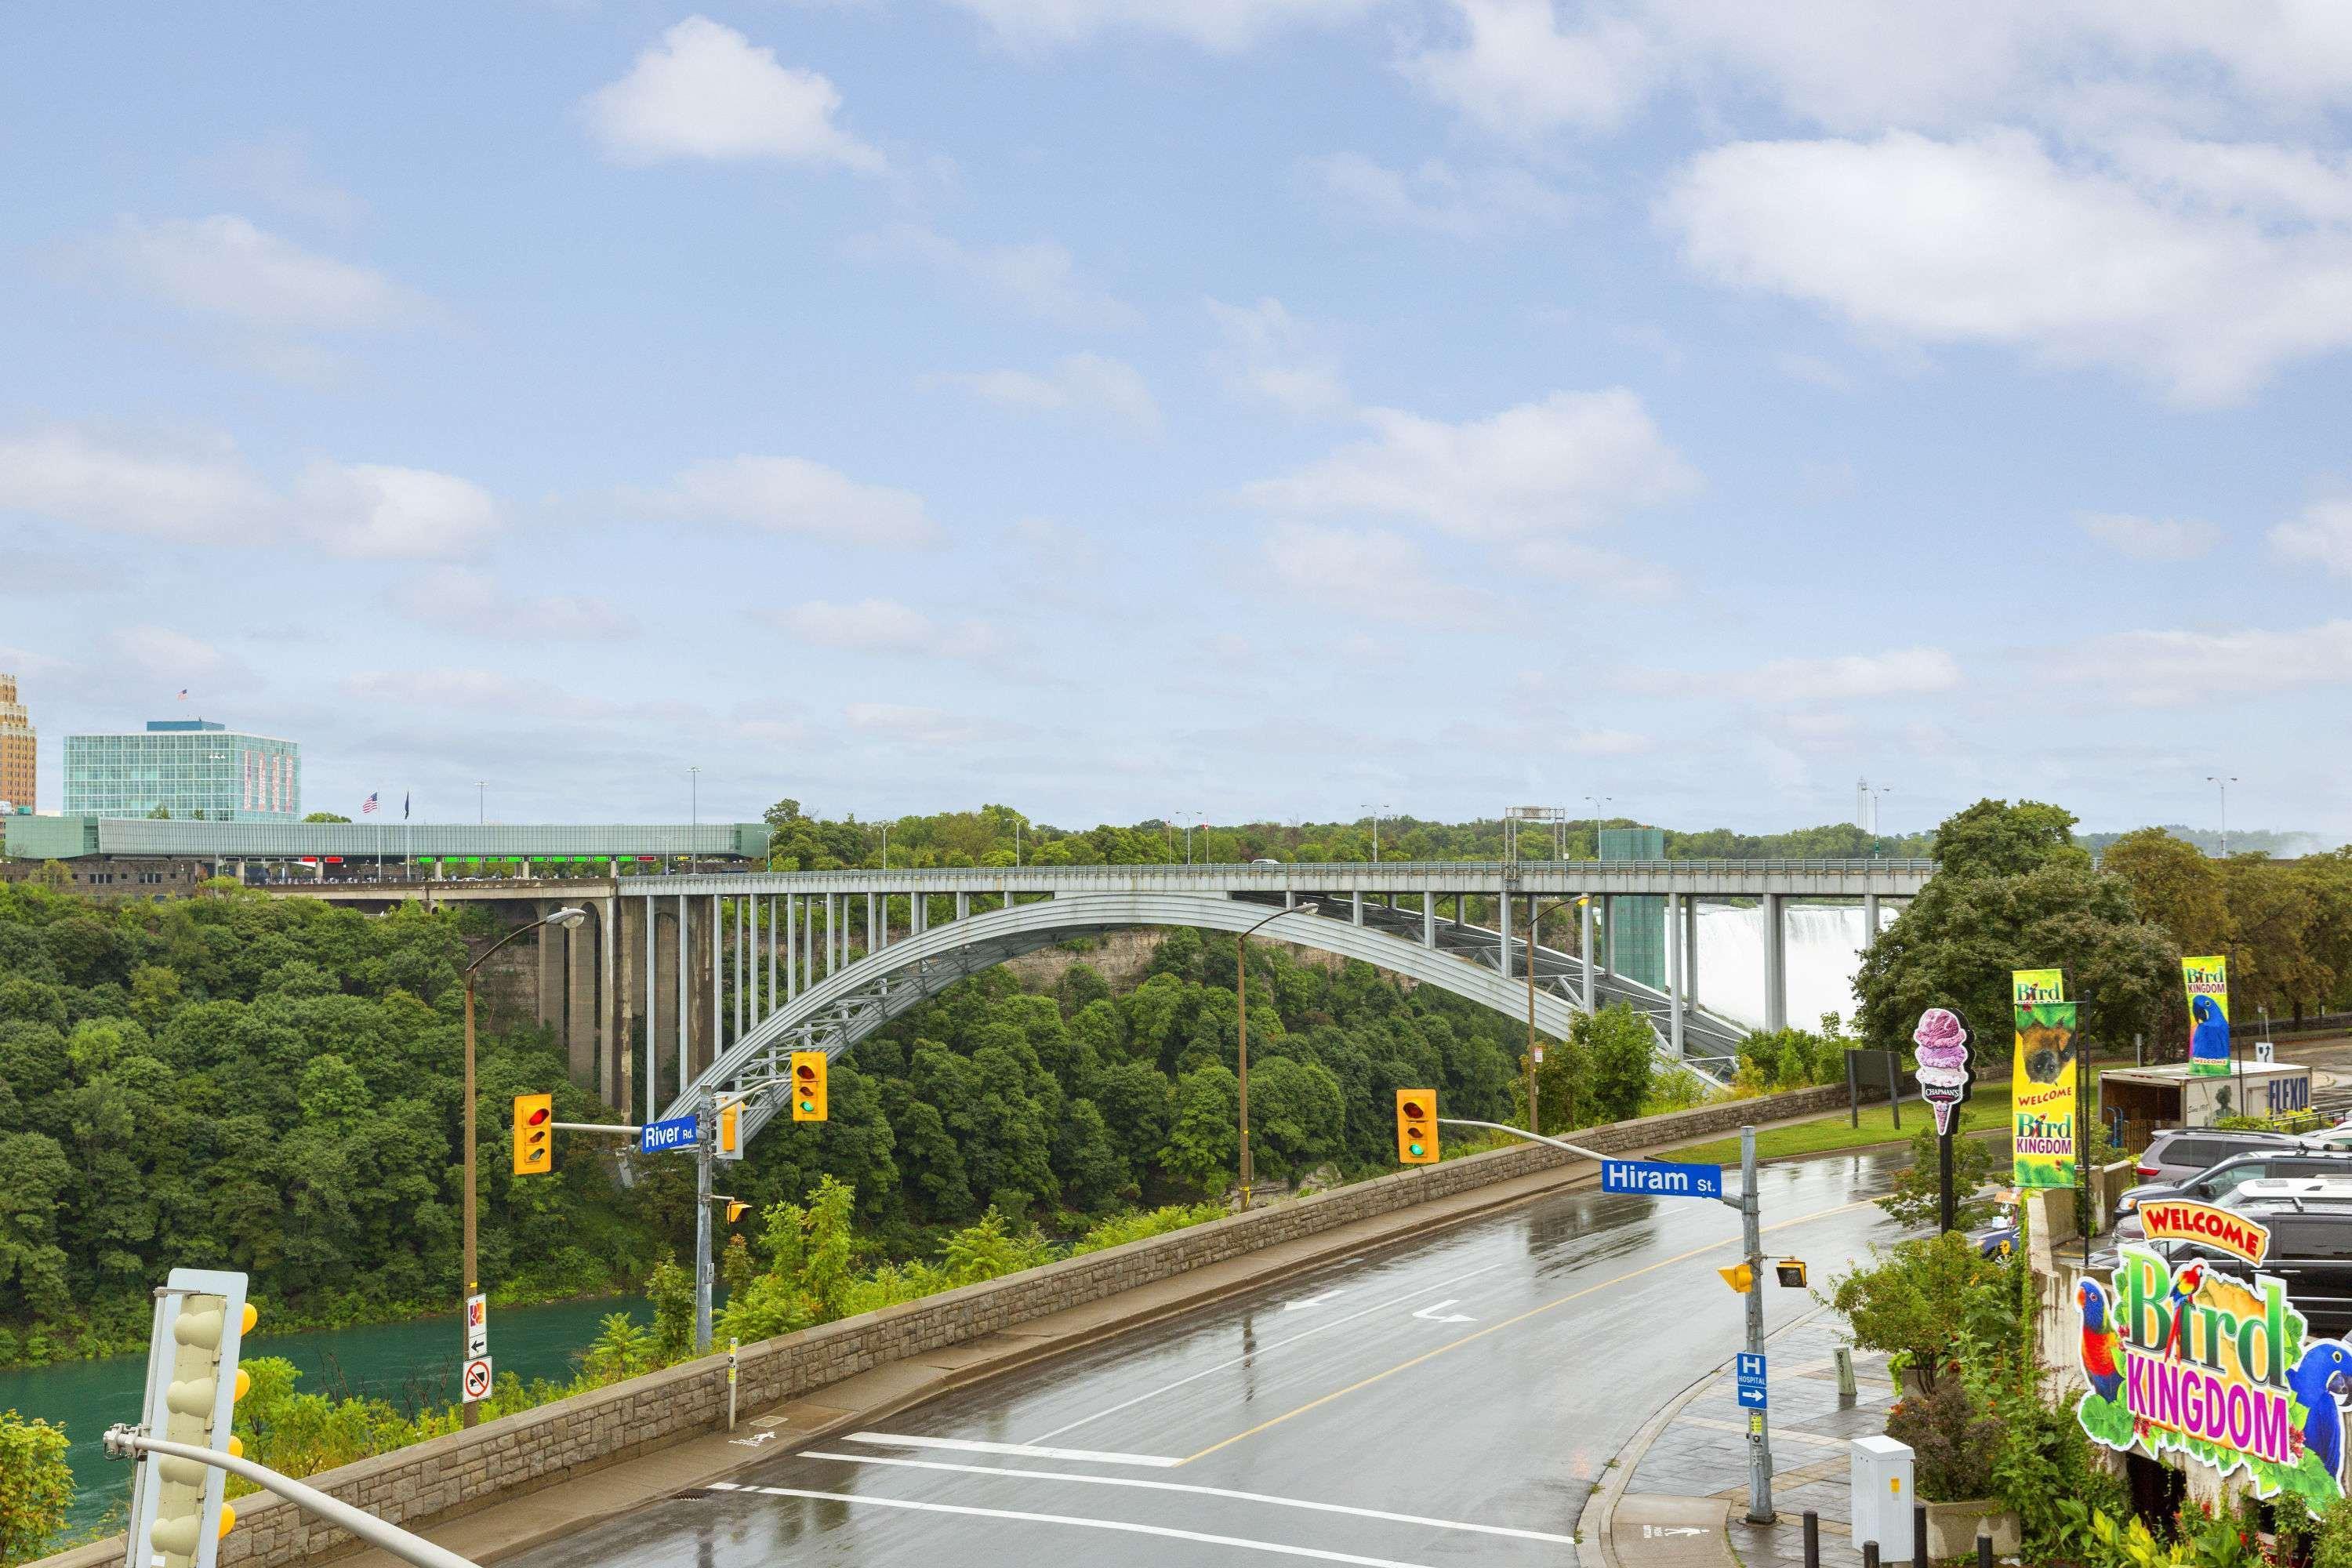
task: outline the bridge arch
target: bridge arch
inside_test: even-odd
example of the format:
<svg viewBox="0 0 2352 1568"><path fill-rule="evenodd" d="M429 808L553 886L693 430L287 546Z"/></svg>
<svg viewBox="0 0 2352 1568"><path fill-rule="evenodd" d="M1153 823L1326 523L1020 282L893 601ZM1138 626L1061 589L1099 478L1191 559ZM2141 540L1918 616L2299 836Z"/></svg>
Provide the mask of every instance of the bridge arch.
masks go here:
<svg viewBox="0 0 2352 1568"><path fill-rule="evenodd" d="M1265 920L1280 904L1215 895L1129 891L1061 896L969 916L909 935L822 980L752 1026L677 1095L662 1116L686 1116L711 1095L737 1092L783 1078L793 1051L816 1049L835 1057L952 984L1013 957L1076 937L1138 926L1188 927L1239 933ZM1365 962L1523 1020L1528 1005L1525 978L1506 978L1493 966L1346 918L1303 910L1265 925L1263 937ZM1544 978L1539 963L1535 1008L1538 1029L1554 1037L1564 1037L1581 1005L1559 972ZM782 1096L771 1094L747 1109L743 1137L748 1143L775 1113ZM1572 966L1574 958L1540 950L1538 955Z"/></svg>

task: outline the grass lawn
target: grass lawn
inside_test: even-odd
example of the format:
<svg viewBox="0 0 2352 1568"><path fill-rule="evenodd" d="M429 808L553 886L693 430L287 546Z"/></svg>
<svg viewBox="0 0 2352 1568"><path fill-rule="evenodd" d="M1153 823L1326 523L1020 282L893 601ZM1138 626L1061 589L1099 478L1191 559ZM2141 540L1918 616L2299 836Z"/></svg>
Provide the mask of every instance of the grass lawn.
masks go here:
<svg viewBox="0 0 2352 1568"><path fill-rule="evenodd" d="M1782 1127L1759 1129L1757 1139L1759 1160L1814 1153L1906 1141L1923 1125L1932 1125L1932 1112L1925 1103L1912 1099L1903 1104L1903 1125L1899 1131L1894 1127L1890 1107L1883 1102L1863 1106L1858 1127L1848 1126L1848 1111L1842 1108L1821 1118ZM2005 1070L1996 1082L1979 1079L1972 1097L1962 1108L1960 1130L1969 1132L2009 1129L2011 1086ZM1673 1158L1691 1163L1736 1165L1739 1158L1739 1140L1736 1135L1675 1149ZM2095 1079L2105 1064L2094 1064L2092 1071Z"/></svg>

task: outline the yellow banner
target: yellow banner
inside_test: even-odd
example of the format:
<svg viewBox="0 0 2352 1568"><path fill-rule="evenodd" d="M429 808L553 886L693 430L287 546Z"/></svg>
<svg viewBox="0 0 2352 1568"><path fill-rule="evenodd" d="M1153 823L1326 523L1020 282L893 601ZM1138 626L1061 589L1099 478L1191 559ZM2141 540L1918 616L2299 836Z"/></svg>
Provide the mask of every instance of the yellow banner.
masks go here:
<svg viewBox="0 0 2352 1568"><path fill-rule="evenodd" d="M2232 1053L2229 1011L2226 956L2183 957L2182 970L2190 1015L2189 1060L2194 1076L2224 1076L2231 1070Z"/></svg>
<svg viewBox="0 0 2352 1568"><path fill-rule="evenodd" d="M2064 977L2059 969L2013 971L2012 1184L2020 1188L2071 1188L2075 1185L2078 1101L2076 1084L2076 1005L2062 1001Z"/></svg>

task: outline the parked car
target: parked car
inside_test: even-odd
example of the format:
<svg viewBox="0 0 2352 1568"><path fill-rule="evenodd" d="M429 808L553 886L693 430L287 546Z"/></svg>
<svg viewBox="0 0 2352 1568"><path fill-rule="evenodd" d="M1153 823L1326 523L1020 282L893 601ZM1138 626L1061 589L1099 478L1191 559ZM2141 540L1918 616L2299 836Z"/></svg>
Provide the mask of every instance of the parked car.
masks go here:
<svg viewBox="0 0 2352 1568"><path fill-rule="evenodd" d="M2142 1183L2178 1185L2232 1155L2254 1151L2303 1149L2309 1147L2294 1135L2257 1131L2219 1131L2211 1129L2165 1129L2158 1131L2137 1163L2137 1171Z"/></svg>
<svg viewBox="0 0 2352 1568"><path fill-rule="evenodd" d="M2230 1155L2202 1172L2182 1181L2144 1183L2126 1190L2118 1199L2118 1239L2135 1239L2142 1233L2135 1213L2141 1202L2182 1199L2218 1204L2248 1182L2277 1177L2322 1177L2335 1175L2352 1177L2352 1149L2312 1148L2263 1148Z"/></svg>
<svg viewBox="0 0 2352 1568"><path fill-rule="evenodd" d="M2195 1257L2215 1271L2249 1283L2257 1271L2282 1279L2292 1304L2305 1316L2315 1337L2339 1337L2352 1331L2352 1176L2262 1178L2240 1184L2221 1205L2262 1223L2270 1232L2269 1247L2260 1268L2218 1248L2189 1241L2140 1242L2175 1263ZM2116 1260L2113 1247L2093 1259L2094 1269L2112 1269Z"/></svg>

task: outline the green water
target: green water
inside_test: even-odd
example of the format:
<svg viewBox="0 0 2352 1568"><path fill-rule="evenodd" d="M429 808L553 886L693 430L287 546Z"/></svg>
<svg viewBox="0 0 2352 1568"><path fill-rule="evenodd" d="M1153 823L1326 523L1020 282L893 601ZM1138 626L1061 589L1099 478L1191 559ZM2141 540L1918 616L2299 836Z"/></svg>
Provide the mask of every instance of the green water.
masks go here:
<svg viewBox="0 0 2352 1568"><path fill-rule="evenodd" d="M455 1402L463 1342L458 1316L448 1316L388 1325L257 1338L247 1353L285 1358L302 1370L301 1390L336 1394L365 1394L388 1400L407 1414L425 1405ZM77 1494L70 1527L76 1531L101 1521L110 1508L128 1500L130 1466L106 1458L100 1440L109 1425L137 1421L145 1370L143 1355L0 1372L0 1406L66 1426ZM650 1323L651 1303L636 1299L604 1299L493 1310L489 1320L490 1348L497 1373L562 1380L572 1376L603 1317L616 1310Z"/></svg>

